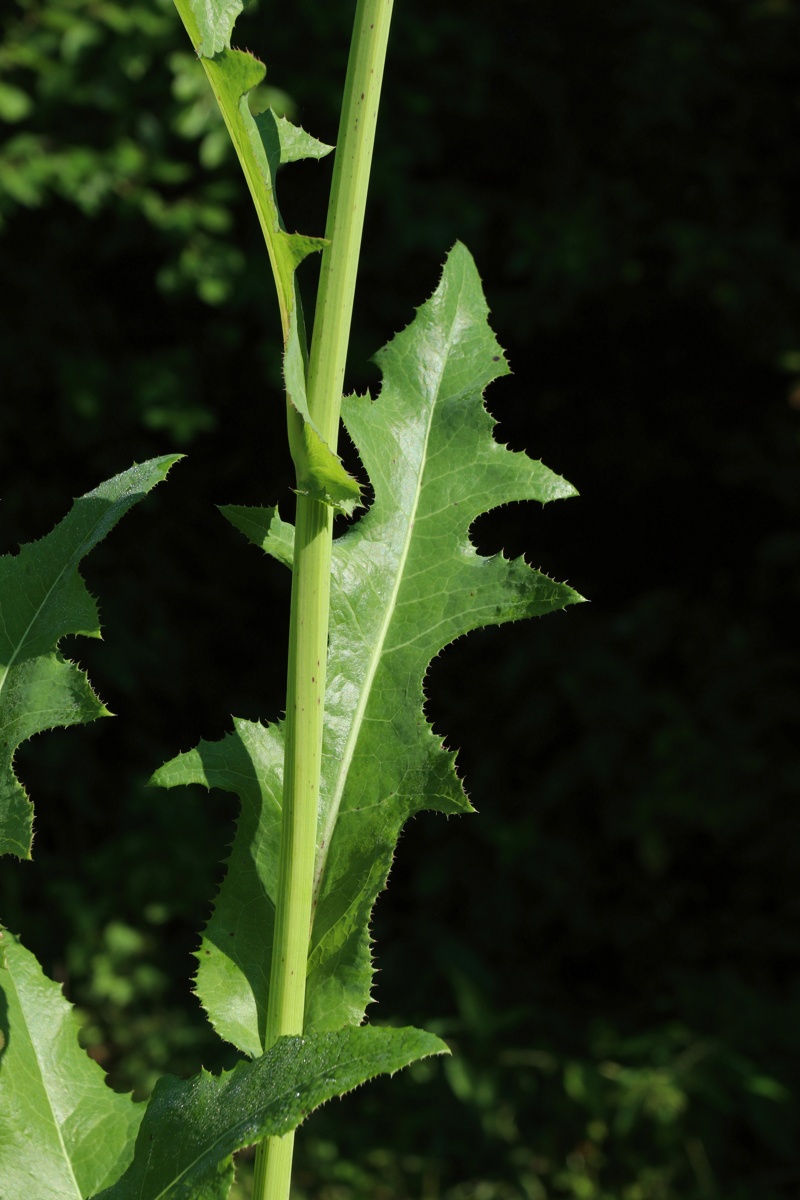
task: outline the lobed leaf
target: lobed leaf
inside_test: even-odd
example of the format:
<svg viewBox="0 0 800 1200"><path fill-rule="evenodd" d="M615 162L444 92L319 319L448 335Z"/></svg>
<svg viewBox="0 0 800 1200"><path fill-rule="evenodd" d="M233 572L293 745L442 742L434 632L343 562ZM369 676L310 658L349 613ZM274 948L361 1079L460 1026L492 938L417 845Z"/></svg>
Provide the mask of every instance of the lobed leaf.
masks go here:
<svg viewBox="0 0 800 1200"><path fill-rule="evenodd" d="M229 858L227 874L198 951L197 991L218 1033L251 1057L262 1055L275 909L283 767L283 746L274 729L235 718L234 731L218 743L201 742L195 750L180 755L155 773L152 782L168 788L192 782L237 794L241 805L237 830Z"/></svg>
<svg viewBox="0 0 800 1200"><path fill-rule="evenodd" d="M306 1031L326 1030L359 1023L369 1002L372 972L368 919L376 898L385 884L400 828L411 815L425 807L452 814L470 811L453 759L424 717L423 681L429 664L445 645L472 629L560 609L581 599L569 586L554 582L519 560L479 556L468 535L476 516L509 501L536 500L542 503L575 494L572 487L541 464L496 443L482 397L486 385L509 370L491 329L477 271L465 247L457 245L449 256L439 287L411 324L378 357L384 380L378 401L355 397L344 404L344 422L375 487L371 510L333 543L331 613L321 800L318 823L314 921L308 967ZM236 792L242 806L227 872L198 953L197 991L217 1031L248 1054L260 1053L264 1037L280 817L283 728L239 721L216 753L225 755L226 770L220 770L207 743L155 773L152 781L167 786L198 782ZM225 513L258 546L287 564L287 525L270 510L229 509ZM262 884L258 900L252 899L255 874Z"/></svg>
<svg viewBox="0 0 800 1200"><path fill-rule="evenodd" d="M0 1175L0 1200L82 1200L114 1182L131 1161L136 1136L145 1108L106 1086L102 1069L85 1054L78 1041L79 1023L57 984L46 978L32 954L10 933L0 930Z"/></svg>
<svg viewBox="0 0 800 1200"><path fill-rule="evenodd" d="M533 570L522 560L480 556L469 539L470 526L477 516L509 501L536 500L542 503L576 494L572 487L541 464L501 446L492 436L493 421L483 405L483 389L509 368L488 324L488 311L475 265L465 248L458 244L449 256L439 287L411 325L376 357L384 378L378 402L356 397L344 406L344 422L375 489L372 509L336 543L332 565L330 644L315 892L317 899L309 964L307 1011L310 1028L329 1028L344 1017L359 1019L369 1000L371 974L369 919L375 898L386 882L400 829L409 816L425 807L452 814L471 810L450 754L423 716L423 684L430 662L444 647L470 630L555 611L581 599L574 590Z"/></svg>
<svg viewBox="0 0 800 1200"><path fill-rule="evenodd" d="M101 637L96 605L79 576L78 566L83 557L102 540L127 511L163 479L179 455L169 455L137 465L75 501L68 515L43 539L22 547L18 554L0 557L0 852L28 859L31 855L33 808L13 769L13 756L19 744L45 729L90 721L109 712L91 689L85 673L64 658L56 647L66 634Z"/></svg>
<svg viewBox="0 0 800 1200"><path fill-rule="evenodd" d="M226 1200L233 1180L232 1154L269 1136L282 1136L297 1127L314 1108L382 1073L391 1073L424 1056L447 1052L447 1046L434 1036L417 1029L347 1028L334 1033L280 1039L267 1054L253 1062L238 1064L232 1071L215 1077L205 1072L187 1082L167 1076L158 1081L139 1132L133 1161L124 1175L95 1200Z"/></svg>

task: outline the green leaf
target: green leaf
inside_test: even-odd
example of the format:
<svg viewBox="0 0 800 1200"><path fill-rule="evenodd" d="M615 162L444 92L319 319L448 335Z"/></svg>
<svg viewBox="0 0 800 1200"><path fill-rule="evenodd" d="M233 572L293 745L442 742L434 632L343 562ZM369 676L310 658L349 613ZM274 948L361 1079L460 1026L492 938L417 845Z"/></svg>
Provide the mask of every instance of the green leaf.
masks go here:
<svg viewBox="0 0 800 1200"><path fill-rule="evenodd" d="M307 158L321 159L331 153L334 147L320 141L309 134L302 128L294 125L284 117L279 117L269 108L254 117L269 162L271 179L273 187L279 165L297 161Z"/></svg>
<svg viewBox="0 0 800 1200"><path fill-rule="evenodd" d="M229 48L231 35L234 24L244 6L243 0L190 0L191 11L195 18L200 39L197 49L199 54L208 57L212 57L225 48Z"/></svg>
<svg viewBox="0 0 800 1200"><path fill-rule="evenodd" d="M283 363L286 391L294 410L288 422L289 445L296 472L297 491L329 505L339 512L350 516L361 501L361 489L359 483L347 473L339 457L333 454L312 420L308 405L306 389L306 359L295 310L291 314L289 334L284 353Z"/></svg>
<svg viewBox="0 0 800 1200"><path fill-rule="evenodd" d="M254 544L287 566L292 567L294 544L294 527L280 518L276 507L266 508L258 508L239 506L220 506L220 512Z"/></svg>
<svg viewBox="0 0 800 1200"><path fill-rule="evenodd" d="M392 1073L422 1057L448 1051L437 1037L417 1029L347 1028L334 1033L280 1039L267 1054L253 1062L238 1064L231 1072L215 1077L205 1072L188 1082L165 1076L157 1084L141 1126L133 1161L126 1174L95 1200L225 1200L233 1180L232 1153L270 1136L282 1136L295 1128L319 1105L382 1073Z"/></svg>
<svg viewBox="0 0 800 1200"><path fill-rule="evenodd" d="M18 554L0 557L0 852L31 858L33 807L13 771L13 756L19 744L45 729L90 721L109 712L92 690L85 674L60 654L57 643L68 634L101 637L97 609L77 571L81 559L101 541L127 511L161 481L180 454L153 459L119 475L74 502L69 513L52 532L39 541L22 547Z"/></svg>
<svg viewBox="0 0 800 1200"><path fill-rule="evenodd" d="M315 138L301 127L293 125L286 117L278 117L271 109L266 111L270 119L274 121L278 134L280 145L280 163L283 164L309 158L321 159L333 151L334 147ZM267 114L262 114L255 120L264 138L262 119Z"/></svg>
<svg viewBox="0 0 800 1200"><path fill-rule="evenodd" d="M314 921L308 970L306 1030L315 1031L359 1023L369 1002L372 971L368 920L376 897L385 884L401 826L424 807L456 814L471 810L449 754L424 717L423 681L431 661L446 645L472 629L550 612L581 600L575 591L529 568L523 560L479 556L468 534L477 515L513 500L547 501L575 494L572 487L541 464L496 443L481 396L486 385L509 369L487 322L488 312L475 266L464 246L457 245L448 259L440 285L412 322L378 357L384 380L378 401L358 397L345 402L344 421L375 489L372 508L334 542L322 788L318 823ZM235 790L243 804L227 872L199 952L198 992L218 1032L251 1055L263 1045L280 812L280 774L283 755L283 728L239 722L222 745L233 770L208 772L210 746L177 758L153 777L165 786L195 782ZM232 519L255 544L285 563L287 528L273 513L237 510ZM257 920L248 920L255 870L262 881ZM230 986L236 1003L224 998Z"/></svg>
<svg viewBox="0 0 800 1200"><path fill-rule="evenodd" d="M263 1053L263 1035L266 1019L266 999L273 935L279 839L283 760L282 742L272 729L247 721L235 720L233 733L217 743L202 742L195 750L182 754L155 773L152 781L167 788L191 782L236 793L242 803L239 823L228 864L228 873L204 934L198 956L197 991L219 1034L253 1058Z"/></svg>
<svg viewBox="0 0 800 1200"><path fill-rule="evenodd" d="M297 489L349 515L360 500L360 488L319 433L308 410L305 385L306 359L305 334L295 273L302 260L325 246L325 239L287 232L276 199L276 178L279 164L307 157L320 158L332 149L268 110L255 118L250 111L248 93L265 79L266 67L250 54L230 47L231 28L241 6L238 0L175 0L176 8L197 51L239 159L256 210L269 255L278 295L284 340L284 377L291 408L288 425L290 449L297 472Z"/></svg>
<svg viewBox="0 0 800 1200"><path fill-rule="evenodd" d="M82 1200L114 1182L131 1161L136 1136L145 1108L112 1091L104 1081L102 1069L85 1054L78 1042L79 1023L57 984L45 978L33 955L12 934L0 930L0 1033L5 1044L0 1054L0 1197L4 1200Z"/></svg>

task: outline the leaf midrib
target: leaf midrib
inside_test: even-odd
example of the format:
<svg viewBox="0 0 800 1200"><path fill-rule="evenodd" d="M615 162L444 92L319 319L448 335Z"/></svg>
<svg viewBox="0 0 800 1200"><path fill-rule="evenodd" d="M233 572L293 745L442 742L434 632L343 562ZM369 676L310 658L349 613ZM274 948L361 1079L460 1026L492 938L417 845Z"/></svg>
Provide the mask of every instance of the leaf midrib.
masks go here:
<svg viewBox="0 0 800 1200"><path fill-rule="evenodd" d="M167 1200L176 1185L190 1178L192 1172L200 1170L206 1162L218 1163L236 1151L216 1155L216 1149L234 1134L235 1137L252 1122L242 1119L229 1121L213 1141L204 1143L202 1147L180 1171L167 1181L165 1187L154 1196L152 1200ZM355 1066L355 1073L361 1075L358 1065L364 1061L364 1052L342 1050L336 1062L317 1069L317 1074L306 1084L289 1083L283 1086L279 1093L266 1103L260 1125L266 1124L270 1114L286 1100L294 1100L301 1094L297 1092L298 1085L308 1092L321 1075L326 1081L333 1076L333 1083L337 1074L345 1074ZM378 1067L367 1079L384 1072L385 1067ZM311 1111L319 1105L313 1105Z"/></svg>
<svg viewBox="0 0 800 1200"><path fill-rule="evenodd" d="M31 630L38 620L40 615L49 602L50 598L64 576L74 569L88 551L91 545L87 547L87 538L81 544L56 575L16 645L0 678L0 695L2 695L8 676L21 651L28 639ZM93 532L102 522L102 518L98 518L93 527ZM61 636L67 636L63 634L56 638L56 646Z"/></svg>
<svg viewBox="0 0 800 1200"><path fill-rule="evenodd" d="M389 602L386 604L384 616L359 696L337 775L324 825L319 835L312 901L312 926L316 912L332 838L369 698L377 669L384 652L384 645L397 604L397 598L403 580L428 458L428 446L431 428L439 400L442 380L452 349L454 328L457 324L465 285L462 279L455 311L448 332L446 355L442 355L442 363L436 384L434 397L429 407L429 416L414 496L407 522L407 530Z"/></svg>
<svg viewBox="0 0 800 1200"><path fill-rule="evenodd" d="M73 1184L77 1200L82 1200L82 1195L62 1133L61 1126L56 1117L50 1098L50 1094L46 1085L46 1075L42 1067L39 1055L30 1025L26 1018L26 1009L19 991L19 987L12 971L9 968L9 974L12 980L28 1042L32 1050L42 1088L61 1149L63 1157L68 1169L70 1178Z"/></svg>

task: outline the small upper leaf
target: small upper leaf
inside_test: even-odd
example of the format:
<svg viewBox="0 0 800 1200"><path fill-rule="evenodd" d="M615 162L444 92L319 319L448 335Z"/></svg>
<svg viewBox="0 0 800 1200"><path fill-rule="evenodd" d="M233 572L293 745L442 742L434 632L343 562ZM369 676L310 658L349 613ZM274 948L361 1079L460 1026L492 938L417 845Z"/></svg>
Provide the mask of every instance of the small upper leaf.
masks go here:
<svg viewBox="0 0 800 1200"><path fill-rule="evenodd" d="M242 6L239 0L175 0L176 7L195 47L216 98L248 184L268 250L278 296L284 342L284 378L290 406L288 428L290 450L297 473L297 490L333 507L337 511L352 514L360 499L359 483L347 473L338 455L328 446L310 416L305 391L306 355L305 334L295 272L303 259L325 246L325 239L286 231L276 198L276 176L280 164L308 157L321 158L332 149L269 110L254 118L247 96L265 77L266 67L250 54L230 47L230 36L234 20Z"/></svg>
<svg viewBox="0 0 800 1200"><path fill-rule="evenodd" d="M92 690L85 674L60 654L57 643L68 634L100 637L97 609L77 571L81 559L100 542L127 511L161 481L180 454L152 459L119 475L74 502L69 514L44 539L22 547L18 554L0 557L0 852L30 858L32 834L32 806L13 772L13 754L21 742L46 729L89 721L108 712Z"/></svg>
<svg viewBox="0 0 800 1200"><path fill-rule="evenodd" d="M6 1041L0 1055L0 1200L82 1200L115 1181L132 1159L135 1138L145 1107L107 1087L102 1069L85 1054L78 1041L79 1023L57 984L45 978L33 955L11 934L0 929L0 1042Z"/></svg>
<svg viewBox="0 0 800 1200"><path fill-rule="evenodd" d="M364 1028L349 1028L328 1034L280 1039L267 1054L253 1062L239 1064L230 1072L215 1077L205 1073L186 1082L166 1075L157 1084L140 1129L133 1161L127 1173L95 1200L226 1200L233 1178L232 1154L269 1136L283 1136L298 1126L310 1112L334 1096L339 1096L379 1074L393 1072L424 1056L447 1052L447 1046L432 1034L413 1029Z"/></svg>

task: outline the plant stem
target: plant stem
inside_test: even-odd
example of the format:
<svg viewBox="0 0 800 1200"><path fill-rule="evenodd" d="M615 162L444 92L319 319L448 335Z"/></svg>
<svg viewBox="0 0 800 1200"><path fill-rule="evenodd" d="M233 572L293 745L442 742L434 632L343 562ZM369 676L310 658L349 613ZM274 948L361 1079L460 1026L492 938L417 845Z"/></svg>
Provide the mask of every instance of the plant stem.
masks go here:
<svg viewBox="0 0 800 1200"><path fill-rule="evenodd" d="M323 252L310 358L307 392L311 414L323 437L336 449L342 391L370 171L393 0L358 0L344 95L325 235L329 243Z"/></svg>
<svg viewBox="0 0 800 1200"><path fill-rule="evenodd" d="M290 627L281 849L265 1050L280 1036L303 1032L307 960L310 939L322 744L332 530L332 508L301 494L297 506ZM320 434L335 451L370 168L393 0L358 0L342 109L326 231L329 244L323 253L307 383L309 410ZM260 1144L256 1160L254 1200L287 1200L290 1186L293 1135Z"/></svg>

